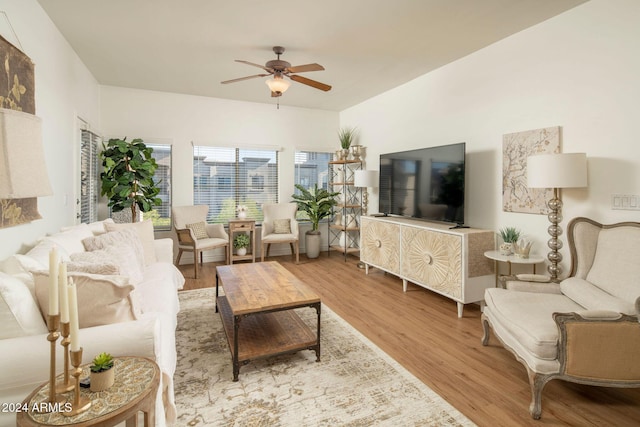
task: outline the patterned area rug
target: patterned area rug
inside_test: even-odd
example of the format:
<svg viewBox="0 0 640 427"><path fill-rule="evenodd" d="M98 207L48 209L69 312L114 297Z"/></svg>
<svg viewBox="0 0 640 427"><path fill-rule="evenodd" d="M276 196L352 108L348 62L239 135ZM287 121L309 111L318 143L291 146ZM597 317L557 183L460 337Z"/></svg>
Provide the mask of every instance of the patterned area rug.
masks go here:
<svg viewBox="0 0 640 427"><path fill-rule="evenodd" d="M231 357L219 314L214 311L214 288L180 292L181 311L178 318L177 340L178 362L175 378L175 387L178 416L176 425L185 426L447 426L469 426L474 424L323 304L322 310L321 331L321 362L316 363L314 351L305 350L297 353L255 361L240 368L239 382L232 382L232 370ZM296 310L301 318L315 330L317 320L315 310L307 308Z"/></svg>

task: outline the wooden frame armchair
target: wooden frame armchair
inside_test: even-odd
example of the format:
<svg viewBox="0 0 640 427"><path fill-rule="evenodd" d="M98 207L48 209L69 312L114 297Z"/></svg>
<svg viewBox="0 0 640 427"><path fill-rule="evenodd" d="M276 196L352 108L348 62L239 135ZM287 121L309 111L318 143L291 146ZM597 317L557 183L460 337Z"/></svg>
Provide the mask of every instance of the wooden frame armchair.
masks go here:
<svg viewBox="0 0 640 427"><path fill-rule="evenodd" d="M175 263L178 266L183 252L193 252L194 256L194 275L197 280L198 277L198 260L203 264L203 252L220 248L224 248L225 258L225 264L229 264L228 252L229 238L222 224L208 224L206 221L209 207L206 205L197 205L193 206L178 206L172 208L173 225L177 235L178 241L178 254Z"/></svg>
<svg viewBox="0 0 640 427"><path fill-rule="evenodd" d="M568 235L572 264L570 275L559 283L541 283L536 275L531 282L514 280L506 282L506 289L490 288L485 291L485 307L482 317L483 330L482 345L488 345L490 327L505 348L511 352L527 369L532 397L529 409L533 419L539 419L542 411L542 392L545 384L554 379L590 385L612 387L640 387L640 299L638 251L640 244L640 223L631 222L603 225L586 218L575 218L568 226Z"/></svg>
<svg viewBox="0 0 640 427"><path fill-rule="evenodd" d="M278 203L274 204L263 204L262 209L264 217L261 229L261 261L264 262L264 258L268 256L269 249L271 244L276 244L289 243L292 255L295 254L295 259L296 265L299 261L299 226L296 218L297 208L297 203ZM276 227L276 221L288 221L288 226L283 229Z"/></svg>

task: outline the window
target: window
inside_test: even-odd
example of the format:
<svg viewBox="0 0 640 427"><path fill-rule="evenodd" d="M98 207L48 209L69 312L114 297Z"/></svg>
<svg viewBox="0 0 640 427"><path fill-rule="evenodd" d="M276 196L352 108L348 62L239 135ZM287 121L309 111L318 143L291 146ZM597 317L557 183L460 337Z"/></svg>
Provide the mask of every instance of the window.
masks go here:
<svg viewBox="0 0 640 427"><path fill-rule="evenodd" d="M296 151L295 156L294 184L301 184L304 188L310 188L317 184L319 188L323 188L329 190L329 163L332 159L332 153L304 151ZM299 220L304 220L308 218L305 213L299 211L297 215ZM300 192L296 187L295 194Z"/></svg>
<svg viewBox="0 0 640 427"><path fill-rule="evenodd" d="M99 150L99 144L101 140L99 136L87 130L81 130L80 163L80 189L79 206L80 212L78 213L81 223L90 223L98 220L98 199L100 192L101 185L100 176L100 167L98 154Z"/></svg>
<svg viewBox="0 0 640 427"><path fill-rule="evenodd" d="M260 207L264 203L278 203L278 156L276 150L263 150L220 147L194 146L193 160L194 204L204 204L209 206L208 223L226 223L229 219L236 218L236 206L245 205L248 209L248 218L254 218L258 223L264 218Z"/></svg>
<svg viewBox="0 0 640 427"><path fill-rule="evenodd" d="M148 147L153 148L152 157L156 160L158 167L154 175L154 179L160 190L158 197L162 200L162 204L153 210L142 214L142 219L151 219L156 231L163 230L171 230L171 193L172 149L171 145L149 143L145 143Z"/></svg>

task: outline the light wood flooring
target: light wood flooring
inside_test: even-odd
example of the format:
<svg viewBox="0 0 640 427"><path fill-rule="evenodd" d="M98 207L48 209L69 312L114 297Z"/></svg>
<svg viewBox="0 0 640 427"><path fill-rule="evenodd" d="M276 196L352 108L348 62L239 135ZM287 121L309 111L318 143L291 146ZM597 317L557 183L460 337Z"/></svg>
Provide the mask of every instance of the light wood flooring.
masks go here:
<svg viewBox="0 0 640 427"><path fill-rule="evenodd" d="M401 280L380 270L370 268L369 275L357 267L358 260L350 255L345 262L343 255L332 252L329 257L325 251L318 259L309 260L302 253L299 264L295 264L291 256L269 257L278 261L317 292L324 303L456 408L480 426L640 426L640 389L628 389L591 387L559 381L552 381L546 385L543 395L542 418L536 422L529 416L530 391L525 367L492 336L488 347L481 345L482 330L479 306L466 304L463 318L457 318L456 302L412 284L404 294ZM185 290L215 286L215 263L207 263L202 267L200 279L193 279L193 265L180 266L186 278Z"/></svg>

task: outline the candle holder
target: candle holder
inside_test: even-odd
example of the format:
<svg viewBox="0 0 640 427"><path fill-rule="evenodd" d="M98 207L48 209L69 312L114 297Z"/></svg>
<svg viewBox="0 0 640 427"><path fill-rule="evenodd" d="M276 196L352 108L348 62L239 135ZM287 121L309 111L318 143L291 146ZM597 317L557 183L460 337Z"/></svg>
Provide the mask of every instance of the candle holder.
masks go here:
<svg viewBox="0 0 640 427"><path fill-rule="evenodd" d="M66 401L63 397L58 395L56 391L56 342L59 337L59 332L58 332L60 321L60 314L48 315L48 320L47 324L49 333L47 339L50 343L50 364L49 387L49 393L48 402L52 405L47 405L51 408L56 407L55 403L65 403Z"/></svg>
<svg viewBox="0 0 640 427"><path fill-rule="evenodd" d="M64 372L62 380L56 384L56 393L63 393L68 391L73 390L74 386L70 379L69 370L70 363L69 359L70 329L70 324L67 322L62 322L60 325L61 336L63 337L61 341L61 346L63 347L64 355Z"/></svg>
<svg viewBox="0 0 640 427"><path fill-rule="evenodd" d="M71 375L74 377L74 396L71 409L72 410L61 413L68 417L77 415L89 409L92 403L90 399L81 396L80 389L80 377L82 373L82 368L80 368L83 350L81 348L77 351L70 350L70 355L71 363L74 368Z"/></svg>

